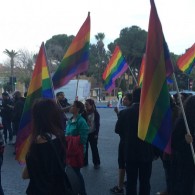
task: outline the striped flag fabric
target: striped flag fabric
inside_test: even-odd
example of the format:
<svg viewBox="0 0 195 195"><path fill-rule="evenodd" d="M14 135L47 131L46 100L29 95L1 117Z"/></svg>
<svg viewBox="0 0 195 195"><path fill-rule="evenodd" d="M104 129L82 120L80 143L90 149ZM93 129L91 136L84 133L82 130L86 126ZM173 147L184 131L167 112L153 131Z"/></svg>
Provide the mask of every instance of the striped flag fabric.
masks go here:
<svg viewBox="0 0 195 195"><path fill-rule="evenodd" d="M74 77L79 74L88 70L89 58L89 52L90 32L90 13L88 13L88 15L85 21L78 32L76 36L69 47L62 60L62 61L54 74L52 78L53 82L54 89L57 89L65 85Z"/></svg>
<svg viewBox="0 0 195 195"><path fill-rule="evenodd" d="M42 43L36 62L32 76L30 84L28 90L22 115L19 129L16 142L16 160L18 160L21 164L25 163L25 158L28 151L31 140L32 128L32 118L31 116L32 106L35 100L42 97L44 98L48 98L55 99L54 93L50 76L47 61L44 43Z"/></svg>
<svg viewBox="0 0 195 195"><path fill-rule="evenodd" d="M177 65L180 70L187 74L190 74L192 70L194 65L195 65L195 44L194 44L190 47L192 48L190 48L180 57L179 58L177 61Z"/></svg>
<svg viewBox="0 0 195 195"><path fill-rule="evenodd" d="M165 62L172 62L168 58L169 54L166 52L169 50L165 49L167 45L165 41L160 20L159 19L154 1L155 0L150 0L151 6L149 25L147 42L146 51L146 58L144 72L139 112L138 137L143 140L154 145L163 151L167 153L171 153L170 141L171 139L171 117L170 98L166 81L167 71L170 76L174 68L169 67L170 63Z"/></svg>
<svg viewBox="0 0 195 195"><path fill-rule="evenodd" d="M144 70L145 62L145 53L142 58L142 60L139 72L138 79L138 84L141 88L142 85L143 79Z"/></svg>
<svg viewBox="0 0 195 195"><path fill-rule="evenodd" d="M125 59L122 55L122 53L119 47L120 46L116 46L112 56L103 74L104 86L106 91L111 92L115 87L115 83L116 79L122 75L128 68L128 64L127 64Z"/></svg>

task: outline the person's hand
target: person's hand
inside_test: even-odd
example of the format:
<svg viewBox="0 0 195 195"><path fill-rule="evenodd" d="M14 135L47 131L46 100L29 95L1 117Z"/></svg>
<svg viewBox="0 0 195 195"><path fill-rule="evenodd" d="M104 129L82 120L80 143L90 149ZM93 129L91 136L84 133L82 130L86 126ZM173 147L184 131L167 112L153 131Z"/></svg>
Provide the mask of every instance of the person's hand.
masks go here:
<svg viewBox="0 0 195 195"><path fill-rule="evenodd" d="M192 143L193 141L193 137L191 135L187 133L185 136L185 139L188 144Z"/></svg>
<svg viewBox="0 0 195 195"><path fill-rule="evenodd" d="M119 112L118 107L115 107L114 110L117 115L118 115Z"/></svg>

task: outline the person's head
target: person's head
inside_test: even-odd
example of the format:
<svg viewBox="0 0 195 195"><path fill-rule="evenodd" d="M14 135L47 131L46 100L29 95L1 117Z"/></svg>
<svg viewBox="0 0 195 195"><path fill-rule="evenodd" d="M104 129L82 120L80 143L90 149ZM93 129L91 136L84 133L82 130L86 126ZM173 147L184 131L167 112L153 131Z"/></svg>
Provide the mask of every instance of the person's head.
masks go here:
<svg viewBox="0 0 195 195"><path fill-rule="evenodd" d="M64 92L60 91L61 92L57 92L56 95L56 96L58 100L62 100L66 97L65 96Z"/></svg>
<svg viewBox="0 0 195 195"><path fill-rule="evenodd" d="M132 98L132 102L135 103L139 103L140 101L141 92L141 88L138 87L133 90Z"/></svg>
<svg viewBox="0 0 195 195"><path fill-rule="evenodd" d="M75 101L74 102L70 109L70 113L74 114L72 115L77 115L82 113L84 110L84 104L80 101L77 100Z"/></svg>
<svg viewBox="0 0 195 195"><path fill-rule="evenodd" d="M5 99L9 99L10 97L9 98L9 93L8 92L4 92L2 93L2 97L5 101Z"/></svg>
<svg viewBox="0 0 195 195"><path fill-rule="evenodd" d="M41 98L41 99L36 100L33 106L32 111L32 115L33 137L35 138L39 135L43 136L47 134L51 135L52 134L56 135L58 138L62 133L63 135L63 126L62 121L61 112L59 107L54 100Z"/></svg>
<svg viewBox="0 0 195 195"><path fill-rule="evenodd" d="M92 99L87 99L85 102L85 107L88 112L91 111L92 112L96 110L96 106L94 100Z"/></svg>
<svg viewBox="0 0 195 195"><path fill-rule="evenodd" d="M128 107L128 105L129 107L132 101L132 94L130 93L126 93L123 98L123 105Z"/></svg>
<svg viewBox="0 0 195 195"><path fill-rule="evenodd" d="M20 91L15 91L13 95L14 100L17 100L22 97L22 95Z"/></svg>

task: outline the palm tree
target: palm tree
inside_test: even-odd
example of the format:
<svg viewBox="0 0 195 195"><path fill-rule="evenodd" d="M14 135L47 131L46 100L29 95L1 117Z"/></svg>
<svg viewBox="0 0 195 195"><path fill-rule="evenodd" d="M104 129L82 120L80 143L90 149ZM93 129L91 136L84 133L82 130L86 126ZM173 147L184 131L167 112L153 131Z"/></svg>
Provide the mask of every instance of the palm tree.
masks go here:
<svg viewBox="0 0 195 195"><path fill-rule="evenodd" d="M14 59L18 54L19 53L14 50L9 51L8 49L4 49L6 50L2 52L4 53L9 57L10 57L11 72L11 91L13 92L14 89L13 84L13 77L14 63Z"/></svg>
<svg viewBox="0 0 195 195"><path fill-rule="evenodd" d="M95 37L97 41L97 48L99 53L102 53L104 46L103 39L104 41L105 35L104 33L97 33L99 34L95 35Z"/></svg>
<svg viewBox="0 0 195 195"><path fill-rule="evenodd" d="M105 37L105 34L103 33L97 33L99 34L95 35L95 37L97 41L96 48L97 46L98 60L98 64L97 62L98 70L98 84L99 82L98 96L99 102L101 98L101 88L100 90L101 83L102 67L103 57L102 59L103 55L102 55L104 52L104 45L103 41Z"/></svg>

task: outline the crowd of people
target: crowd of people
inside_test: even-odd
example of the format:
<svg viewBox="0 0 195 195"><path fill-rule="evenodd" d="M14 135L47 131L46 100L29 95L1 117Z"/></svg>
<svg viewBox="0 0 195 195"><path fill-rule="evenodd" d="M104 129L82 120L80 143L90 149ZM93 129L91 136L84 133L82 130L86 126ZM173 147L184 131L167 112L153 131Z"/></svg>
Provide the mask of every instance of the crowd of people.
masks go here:
<svg viewBox="0 0 195 195"><path fill-rule="evenodd" d="M75 194L65 170L65 166L70 166L76 175L80 186L78 194L83 195L87 194L85 186L85 182L81 172L81 168L88 165L88 149L90 144L92 155L92 161L94 165L94 169L99 169L101 164L98 146L98 136L101 122L99 114L93 99L86 99L84 103L75 99L72 105L69 104L63 92L56 93L56 100L42 98L35 100L32 111L32 135L29 150L26 156L26 165L22 174L22 178L30 180L26 193L30 195L58 195L65 194L70 195ZM117 107L114 110L118 117L115 127L115 131L120 137L118 148L118 184L110 189L111 194L142 195L150 195L150 180L152 172L152 165L153 161L159 158L162 160L166 178L166 190L158 193L160 195L192 195L195 179L195 162L191 150L194 146L193 141L195 137L195 96L191 95L182 97L187 123L189 126L190 133L186 131L186 125L177 96L170 96L170 102L172 113L172 135L171 139L172 143L172 154L167 154L152 145L141 140L138 137L139 101L140 103L141 88L135 88L132 94L126 93L123 98L123 104L126 108L120 111ZM7 92L2 93L3 98L1 107L2 127L0 130L0 168L3 160L3 152L5 144L13 143L13 136L17 135L20 120L24 104L25 98L18 91L14 93L12 100ZM67 112L72 114L71 119L66 116ZM0 184L0 194L3 194L3 190Z"/></svg>
<svg viewBox="0 0 195 195"><path fill-rule="evenodd" d="M115 128L115 132L120 136L118 155L119 177L117 185L110 189L112 194L124 194L124 186L126 186L126 195L150 195L150 179L152 171L152 162L160 157L162 161L165 173L166 183L166 190L156 193L160 195L192 195L195 182L195 157L191 150L194 149L194 145L193 141L195 137L195 95L181 93L180 97L176 94L173 96L170 95L170 107L172 115L172 126L171 147L172 153L168 154L159 150L159 149L150 144L143 141L138 138L138 130L139 106L141 90L140 88L136 88L133 92L131 99L130 94L126 94L123 99L123 104L127 108L119 112L115 110L118 116ZM189 132L187 132L186 122L189 125ZM184 114L182 111L180 101L184 108ZM126 172L126 182L124 182L124 176ZM139 186L137 183L139 180Z"/></svg>

